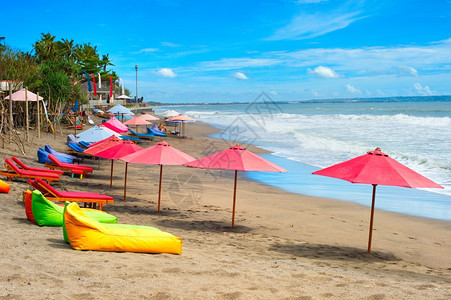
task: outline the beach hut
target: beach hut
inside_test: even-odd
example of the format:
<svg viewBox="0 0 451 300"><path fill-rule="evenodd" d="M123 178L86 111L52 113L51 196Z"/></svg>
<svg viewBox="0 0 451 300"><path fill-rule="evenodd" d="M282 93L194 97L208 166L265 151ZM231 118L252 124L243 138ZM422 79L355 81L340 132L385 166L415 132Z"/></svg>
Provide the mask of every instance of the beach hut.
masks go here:
<svg viewBox="0 0 451 300"><path fill-rule="evenodd" d="M12 111L12 102L25 102L25 121L26 135L27 143L29 140L29 127L28 123L29 121L28 106L28 102L37 102L37 123L38 137L40 137L40 110L39 101L43 101L43 97L40 96L29 91L25 88L24 88L5 97L4 100L8 100L10 103L10 122L14 121L13 120Z"/></svg>

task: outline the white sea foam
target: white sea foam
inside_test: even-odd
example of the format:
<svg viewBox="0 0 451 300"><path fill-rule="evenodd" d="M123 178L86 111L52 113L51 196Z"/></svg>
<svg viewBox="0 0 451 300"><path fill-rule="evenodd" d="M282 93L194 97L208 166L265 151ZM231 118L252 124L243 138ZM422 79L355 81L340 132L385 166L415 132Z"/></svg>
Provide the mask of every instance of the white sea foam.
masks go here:
<svg viewBox="0 0 451 300"><path fill-rule="evenodd" d="M435 103L411 105L412 109L407 105L384 103L348 103L336 104L286 105L275 111L254 110L247 114L245 106L207 106L187 107L186 113L230 133L229 137L238 141L249 140L271 151L276 155L318 167L325 167L357 156L379 147L388 155L423 175L444 186L445 190L433 190L433 192L442 193L451 196L451 116L451 103L438 108ZM233 126L240 126L240 136L234 135Z"/></svg>

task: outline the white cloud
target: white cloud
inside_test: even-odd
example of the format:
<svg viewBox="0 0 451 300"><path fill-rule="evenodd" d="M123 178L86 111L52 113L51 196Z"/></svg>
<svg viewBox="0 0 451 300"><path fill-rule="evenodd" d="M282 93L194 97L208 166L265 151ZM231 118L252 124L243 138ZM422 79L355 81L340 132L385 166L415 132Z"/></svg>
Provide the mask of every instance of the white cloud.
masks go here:
<svg viewBox="0 0 451 300"><path fill-rule="evenodd" d="M409 74L413 76L418 76L418 71L414 68L407 66L399 66L399 68L403 74Z"/></svg>
<svg viewBox="0 0 451 300"><path fill-rule="evenodd" d="M357 94L360 95L362 94L360 90L352 85L351 84L347 84L346 87L347 90L353 94Z"/></svg>
<svg viewBox="0 0 451 300"><path fill-rule="evenodd" d="M181 45L170 42L161 42L161 45L165 47L175 48L177 47L181 47L179 46Z"/></svg>
<svg viewBox="0 0 451 300"><path fill-rule="evenodd" d="M171 70L173 69L167 68L161 68L157 73L159 76L169 78L174 78L178 75Z"/></svg>
<svg viewBox="0 0 451 300"><path fill-rule="evenodd" d="M153 53L159 51L159 49L157 48L145 48L140 50L139 49L139 53Z"/></svg>
<svg viewBox="0 0 451 300"><path fill-rule="evenodd" d="M244 73L240 72L235 72L233 75L234 78L237 79L241 80L245 80L249 79Z"/></svg>
<svg viewBox="0 0 451 300"><path fill-rule="evenodd" d="M296 2L300 4L306 4L317 3L327 1L329 0L297 0Z"/></svg>
<svg viewBox="0 0 451 300"><path fill-rule="evenodd" d="M216 61L211 61L201 62L201 66L205 71L222 70L240 69L244 68L253 67L265 67L282 63L279 60L270 58L223 58Z"/></svg>
<svg viewBox="0 0 451 300"><path fill-rule="evenodd" d="M434 92L430 90L429 86L425 86L423 87L419 82L415 83L413 87L417 92L418 93L423 96L429 96L434 94Z"/></svg>
<svg viewBox="0 0 451 300"><path fill-rule="evenodd" d="M344 13L339 11L337 12L318 12L314 14L302 14L294 18L291 23L275 32L268 40L298 40L311 38L323 35L333 31L345 28L354 22L364 18L363 16L360 16L361 12L359 11Z"/></svg>
<svg viewBox="0 0 451 300"><path fill-rule="evenodd" d="M325 78L336 78L340 77L335 71L328 67L320 66L319 66L312 70L310 69L308 69L308 73L317 75L318 76Z"/></svg>

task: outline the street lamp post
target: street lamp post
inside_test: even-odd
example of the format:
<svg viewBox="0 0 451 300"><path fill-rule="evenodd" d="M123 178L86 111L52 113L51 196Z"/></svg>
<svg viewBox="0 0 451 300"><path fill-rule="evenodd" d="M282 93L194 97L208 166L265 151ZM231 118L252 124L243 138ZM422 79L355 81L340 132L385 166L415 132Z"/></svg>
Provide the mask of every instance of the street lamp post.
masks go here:
<svg viewBox="0 0 451 300"><path fill-rule="evenodd" d="M135 103L139 102L138 101L138 80L137 82L138 74L138 65L135 65L136 75L136 96Z"/></svg>

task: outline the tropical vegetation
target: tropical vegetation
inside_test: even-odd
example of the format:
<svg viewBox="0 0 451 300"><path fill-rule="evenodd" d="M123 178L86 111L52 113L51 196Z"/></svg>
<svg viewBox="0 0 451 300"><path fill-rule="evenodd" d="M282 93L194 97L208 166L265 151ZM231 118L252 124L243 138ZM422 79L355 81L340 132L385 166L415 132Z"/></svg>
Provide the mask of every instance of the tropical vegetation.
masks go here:
<svg viewBox="0 0 451 300"><path fill-rule="evenodd" d="M82 103L87 103L86 93L81 90L79 83L88 81L85 74L100 74L103 80L109 80L110 75L115 82L119 78L114 71L109 69L113 65L108 54L100 55L97 47L88 43L78 44L73 40L64 39L58 40L51 33L43 34L40 39L34 43L30 52L25 52L14 50L7 45L0 45L0 80L7 80L13 83L13 89L17 89L19 84L23 83L23 85L33 92L37 92L46 99L47 104L51 111L62 111L67 107L72 106L77 99Z"/></svg>

